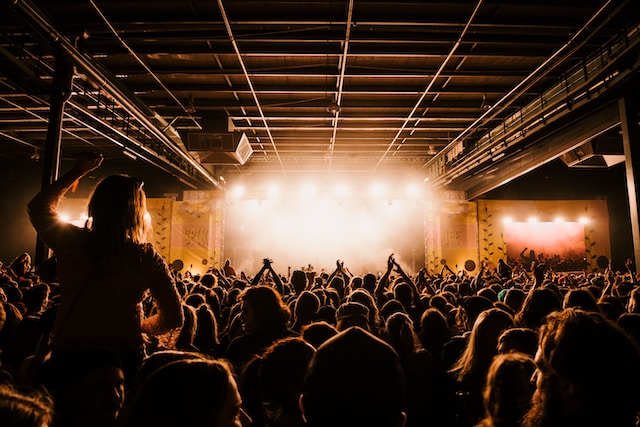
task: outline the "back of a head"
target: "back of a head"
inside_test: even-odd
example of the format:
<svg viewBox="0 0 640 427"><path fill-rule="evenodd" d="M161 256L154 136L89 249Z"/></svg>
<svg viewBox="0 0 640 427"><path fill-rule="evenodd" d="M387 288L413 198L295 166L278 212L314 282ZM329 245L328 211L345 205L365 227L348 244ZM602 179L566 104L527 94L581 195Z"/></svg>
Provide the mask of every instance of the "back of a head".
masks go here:
<svg viewBox="0 0 640 427"><path fill-rule="evenodd" d="M516 315L519 326L537 329L543 323L546 316L551 313L562 309L562 302L559 296L550 288L542 287L544 288L536 288L530 291L530 294L524 303L520 311Z"/></svg>
<svg viewBox="0 0 640 427"><path fill-rule="evenodd" d="M512 352L517 352L526 354L532 357L534 357L537 350L538 340L538 334L534 329L528 328L521 328L513 327L503 331L498 340L498 352L504 354Z"/></svg>
<svg viewBox="0 0 640 427"><path fill-rule="evenodd" d="M618 325L629 334L630 337L635 340L636 343L640 345L640 313L634 313L624 313L618 317L617 322Z"/></svg>
<svg viewBox="0 0 640 427"><path fill-rule="evenodd" d="M368 273L364 275L363 280L363 288L364 288L368 291L373 294L376 286L377 280L376 276L372 273Z"/></svg>
<svg viewBox="0 0 640 427"><path fill-rule="evenodd" d="M415 332L413 322L408 314L400 312L391 315L385 323L383 337L396 351L400 357L404 360L416 352L421 346L420 342Z"/></svg>
<svg viewBox="0 0 640 427"><path fill-rule="evenodd" d="M336 327L339 331L343 331L353 326L358 326L364 329L368 330L372 329L369 321L370 315L368 307L358 302L352 301L348 301L341 305L336 312Z"/></svg>
<svg viewBox="0 0 640 427"><path fill-rule="evenodd" d="M242 301L252 307L255 319L263 330L268 331L275 331L286 327L291 315L289 308L284 303L276 290L269 286L262 285L247 288L242 294Z"/></svg>
<svg viewBox="0 0 640 427"><path fill-rule="evenodd" d="M535 385L531 383L531 378L536 368L533 357L517 352L497 355L493 360L488 370L486 384L483 395L486 414L493 419L495 425L516 425L529 408L531 399L535 389Z"/></svg>
<svg viewBox="0 0 640 427"><path fill-rule="evenodd" d="M220 361L197 358L189 360L180 360L169 363L154 371L143 384L130 409L125 425L129 427L155 427L163 425L181 425L193 427L216 426L218 422L218 417L226 397L230 379L230 371L227 365Z"/></svg>
<svg viewBox="0 0 640 427"><path fill-rule="evenodd" d="M307 286L307 277L306 273L302 270L293 270L290 281L295 293L298 294L302 292Z"/></svg>
<svg viewBox="0 0 640 427"><path fill-rule="evenodd" d="M399 282L394 286L393 290L394 298L401 302L406 309L410 308L413 300L413 289L408 283L404 282Z"/></svg>
<svg viewBox="0 0 640 427"><path fill-rule="evenodd" d="M614 416L619 421L635 421L635 416L640 406L640 391L637 386L640 381L640 348L618 325L599 314L575 309L567 309L550 315L541 329L540 335L539 354L552 371L571 386L574 402L578 405L580 416L593 420L612 420L611 425L618 425L613 420Z"/></svg>
<svg viewBox="0 0 640 427"><path fill-rule="evenodd" d="M316 321L302 327L301 332L301 337L315 348L317 348L329 339L338 333L337 329L331 324L325 321Z"/></svg>
<svg viewBox="0 0 640 427"><path fill-rule="evenodd" d="M47 395L39 392L27 393L20 391L8 384L0 384L0 425L4 426L19 427L48 427L53 425L54 417L53 403Z"/></svg>
<svg viewBox="0 0 640 427"><path fill-rule="evenodd" d="M298 400L308 364L315 351L313 347L301 338L297 337L290 337L276 342L262 354L263 361L259 369L259 381L263 403L268 403L271 409L277 408L288 413L299 411Z"/></svg>
<svg viewBox="0 0 640 427"><path fill-rule="evenodd" d="M506 292L504 299L505 304L507 304L514 312L518 312L521 308L526 296L525 292L520 288L509 288Z"/></svg>
<svg viewBox="0 0 640 427"><path fill-rule="evenodd" d="M305 379L302 398L304 416L309 427L394 427L404 419L404 375L397 354L388 344L361 328L355 327L346 330L325 342L317 351L311 361Z"/></svg>
<svg viewBox="0 0 640 427"><path fill-rule="evenodd" d="M113 240L120 244L126 240L131 240L135 243L143 243L146 234L147 226L144 218L146 211L146 198L142 186L142 180L124 175L111 175L102 180L94 190L88 206L88 214L91 219L91 232L106 244Z"/></svg>
<svg viewBox="0 0 640 427"><path fill-rule="evenodd" d="M392 314L399 312L405 312L405 309L401 302L396 299L391 299L386 301L380 310L380 315L385 322Z"/></svg>
<svg viewBox="0 0 640 427"><path fill-rule="evenodd" d="M308 319L312 318L316 314L320 307L321 303L319 298L311 291L306 290L301 292L296 301L295 308L295 314L296 318L301 318Z"/></svg>
<svg viewBox="0 0 640 427"><path fill-rule="evenodd" d="M476 320L481 313L493 307L493 302L489 299L485 297L478 295L473 295L467 297L463 299L462 305L468 317L468 323L469 327L473 326Z"/></svg>
<svg viewBox="0 0 640 427"><path fill-rule="evenodd" d="M598 312L599 311L596 300L593 296L588 290L583 288L577 289L570 289L565 295L563 301L563 308L574 308L583 310L588 311Z"/></svg>
<svg viewBox="0 0 640 427"><path fill-rule="evenodd" d="M429 308L423 312L420 320L419 337L423 346L431 352L435 357L440 358L441 352L444 345L451 337L451 329L450 329L445 316L436 308Z"/></svg>

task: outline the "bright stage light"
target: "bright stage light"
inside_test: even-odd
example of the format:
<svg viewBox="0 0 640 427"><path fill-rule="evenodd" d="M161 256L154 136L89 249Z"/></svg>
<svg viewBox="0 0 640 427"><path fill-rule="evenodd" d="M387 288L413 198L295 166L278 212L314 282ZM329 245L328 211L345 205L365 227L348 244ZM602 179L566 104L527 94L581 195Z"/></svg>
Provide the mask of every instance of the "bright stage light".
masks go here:
<svg viewBox="0 0 640 427"><path fill-rule="evenodd" d="M251 199L249 202L249 206L252 208L257 210L258 209L262 208L263 204L263 200L259 199Z"/></svg>
<svg viewBox="0 0 640 427"><path fill-rule="evenodd" d="M507 216L503 218L503 224L509 224L513 223L513 219L512 218Z"/></svg>
<svg viewBox="0 0 640 427"><path fill-rule="evenodd" d="M383 196L385 193L385 187L380 183L373 183L370 188L370 192L371 196L378 198Z"/></svg>
<svg viewBox="0 0 640 427"><path fill-rule="evenodd" d="M585 217L580 217L578 221L581 223L586 225L587 224L590 222L589 218Z"/></svg>
<svg viewBox="0 0 640 427"><path fill-rule="evenodd" d="M336 197L341 198L345 198L349 196L350 194L350 189L348 185L343 183L341 183L336 186L335 193Z"/></svg>
<svg viewBox="0 0 640 427"><path fill-rule="evenodd" d="M558 216L554 218L554 222L559 223L560 223L564 222L564 218L560 216Z"/></svg>
<svg viewBox="0 0 640 427"><path fill-rule="evenodd" d="M538 222L538 218L534 216L530 216L532 217L529 217L527 221L531 223L533 223Z"/></svg>
<svg viewBox="0 0 640 427"><path fill-rule="evenodd" d="M62 221L69 223L71 219L70 215L66 213L60 213L59 216Z"/></svg>
<svg viewBox="0 0 640 427"><path fill-rule="evenodd" d="M267 196L270 198L275 198L279 196L281 191L279 186L276 184L269 184L267 188Z"/></svg>
<svg viewBox="0 0 640 427"><path fill-rule="evenodd" d="M243 197L245 193L245 187L241 185L237 185L232 188L231 193L232 197L238 199Z"/></svg>
<svg viewBox="0 0 640 427"><path fill-rule="evenodd" d="M419 186L413 183L411 183L407 185L406 190L406 194L407 196L412 198L416 198L420 196L420 190Z"/></svg>
<svg viewBox="0 0 640 427"><path fill-rule="evenodd" d="M299 193L299 198L302 200L308 200L312 199L316 196L317 192L317 190L316 186L312 183L306 182L308 183L304 183L300 186Z"/></svg>

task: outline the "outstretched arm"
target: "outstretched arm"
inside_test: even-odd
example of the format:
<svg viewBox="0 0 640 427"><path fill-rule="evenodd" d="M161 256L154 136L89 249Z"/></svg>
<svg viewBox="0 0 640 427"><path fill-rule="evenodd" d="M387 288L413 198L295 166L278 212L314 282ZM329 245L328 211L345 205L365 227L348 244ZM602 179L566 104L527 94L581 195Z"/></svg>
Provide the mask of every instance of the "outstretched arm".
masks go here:
<svg viewBox="0 0 640 427"><path fill-rule="evenodd" d="M62 231L61 227L75 227L61 221L56 210L61 199L78 180L100 166L103 160L102 154L91 152L82 152L77 157L76 165L54 182L44 187L28 204L28 213L31 221L35 229L41 236L43 241L49 245L52 240Z"/></svg>
<svg viewBox="0 0 640 427"><path fill-rule="evenodd" d="M255 286L259 284L260 280L264 274L267 270L270 272L273 279L276 290L283 296L284 291L284 287L281 280L280 276L274 271L271 265L273 261L266 257L263 261L263 265L259 272L254 276L250 286Z"/></svg>
<svg viewBox="0 0 640 427"><path fill-rule="evenodd" d="M630 279L633 284L637 284L638 283L637 278L635 267L632 259L628 258L625 262L625 266L629 274L631 279Z"/></svg>
<svg viewBox="0 0 640 427"><path fill-rule="evenodd" d="M417 306L420 301L420 299L419 292L416 285L412 279L407 275L398 263L394 260L394 265L396 270L400 275L406 283L407 282L412 287L413 299L413 304Z"/></svg>
<svg viewBox="0 0 640 427"><path fill-rule="evenodd" d="M267 270L268 266L267 262L264 262L268 259L263 259L263 264L261 268L254 276L251 282L251 286L256 286L259 284L262 277L265 271Z"/></svg>
<svg viewBox="0 0 640 427"><path fill-rule="evenodd" d="M378 302L383 301L384 293L388 285L390 275L394 267L395 260L394 259L393 254L390 254L387 260L387 267L386 271L383 275L379 280L374 291L375 297Z"/></svg>
<svg viewBox="0 0 640 427"><path fill-rule="evenodd" d="M418 288L423 290L425 289L427 290L427 294L432 296L436 295L436 291L434 287L432 285L427 279L428 278L428 274L426 268L422 268L419 272L418 277L418 282L417 284Z"/></svg>
<svg viewBox="0 0 640 427"><path fill-rule="evenodd" d="M267 264L267 268L270 272L274 282L274 285L279 294L283 296L284 294L284 288L280 275L275 272L272 266L272 260L271 260L267 258L263 261Z"/></svg>

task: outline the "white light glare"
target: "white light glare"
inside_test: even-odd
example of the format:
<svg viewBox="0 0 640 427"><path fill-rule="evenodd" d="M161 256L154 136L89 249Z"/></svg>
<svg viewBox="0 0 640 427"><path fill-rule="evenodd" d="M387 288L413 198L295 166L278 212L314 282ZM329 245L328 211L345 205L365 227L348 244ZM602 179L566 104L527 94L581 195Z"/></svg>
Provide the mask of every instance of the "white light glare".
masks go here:
<svg viewBox="0 0 640 427"><path fill-rule="evenodd" d="M590 222L589 219L590 218L584 217L580 217L579 220L580 223L584 224L588 224Z"/></svg>
<svg viewBox="0 0 640 427"><path fill-rule="evenodd" d="M350 189L346 184L342 183L341 183L336 186L335 195L340 198L345 198L349 196L350 194Z"/></svg>
<svg viewBox="0 0 640 427"><path fill-rule="evenodd" d="M383 185L379 183L375 183L373 184L372 184L370 189L372 197L381 197L384 195L385 189Z"/></svg>
<svg viewBox="0 0 640 427"><path fill-rule="evenodd" d="M528 222L533 223L538 222L538 218L534 216L528 218Z"/></svg>
<svg viewBox="0 0 640 427"><path fill-rule="evenodd" d="M274 184L270 184L267 188L267 194L269 198L273 198L277 197L280 193L280 188L278 185Z"/></svg>
<svg viewBox="0 0 640 427"><path fill-rule="evenodd" d="M244 196L245 192L245 190L244 186L240 185L236 185L231 191L231 196L237 199L238 199Z"/></svg>
<svg viewBox="0 0 640 427"><path fill-rule="evenodd" d="M506 224L511 224L513 221L514 220L510 217L508 216L503 218L503 223Z"/></svg>
<svg viewBox="0 0 640 427"><path fill-rule="evenodd" d="M420 189L419 186L413 183L411 183L407 185L406 189L406 193L408 197L415 198L419 197L420 193Z"/></svg>
<svg viewBox="0 0 640 427"><path fill-rule="evenodd" d="M312 183L305 183L301 185L299 195L300 199L305 200L309 200L314 198L316 194L316 188L314 184Z"/></svg>
<svg viewBox="0 0 640 427"><path fill-rule="evenodd" d="M554 222L559 223L560 223L564 222L564 218L560 216L558 216L554 218Z"/></svg>

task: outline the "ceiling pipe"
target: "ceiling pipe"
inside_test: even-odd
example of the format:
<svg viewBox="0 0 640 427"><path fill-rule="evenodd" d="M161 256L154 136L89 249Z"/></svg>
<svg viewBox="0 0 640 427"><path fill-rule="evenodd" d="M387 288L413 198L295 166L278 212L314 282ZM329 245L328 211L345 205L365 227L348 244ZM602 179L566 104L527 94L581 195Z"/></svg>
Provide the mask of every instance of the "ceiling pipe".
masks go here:
<svg viewBox="0 0 640 427"><path fill-rule="evenodd" d="M460 35L436 73L432 78L427 86L398 131L382 156L378 161L372 170L372 174L374 173L387 155L411 120L413 120L416 112L442 72L461 43L477 13L483 1L479 0Z"/></svg>
<svg viewBox="0 0 640 427"><path fill-rule="evenodd" d="M191 114L188 110L172 92L161 80L154 71L152 71L140 57L127 43L121 36L106 16L93 0L88 0L108 28L121 44L134 58L144 69L165 91L177 104L185 113L190 120L196 125L199 130L203 130L201 126ZM168 124L165 129L170 127L173 124ZM183 142L179 140L181 144Z"/></svg>
<svg viewBox="0 0 640 427"><path fill-rule="evenodd" d="M102 88L124 109L137 120L168 148L192 166L207 181L220 189L224 187L201 165L197 162L187 153L177 148L171 139L160 130L148 115L157 115L149 110L150 114L143 111L143 107L136 104L116 83L111 80L99 66L76 49L72 42L55 28L53 24L49 22L44 13L30 0L14 0L13 4L35 28L39 30L57 47L67 56L73 64L85 72Z"/></svg>
<svg viewBox="0 0 640 427"><path fill-rule="evenodd" d="M503 106L502 104L514 95L518 96L538 82L554 69L548 65L557 59L556 65L569 56L577 49L585 43L585 41L573 47L571 51L565 53L566 50L574 44L578 37L582 36L599 16L602 15L614 0L609 0L595 12L593 16L577 31L572 35L570 39L540 65L530 73L513 88L497 101L462 132L455 137L448 145L435 156L423 165L422 168L428 167L436 162L449 151L478 125L485 120L489 120L505 109L515 101L515 97ZM627 3L626 0L620 7ZM541 75L537 75L542 71ZM563 54L562 58L558 59Z"/></svg>
<svg viewBox="0 0 640 427"><path fill-rule="evenodd" d="M275 154L284 173L286 173L286 170L279 153L262 108L256 92L239 49L239 48L232 31L229 19L226 13L222 0L218 0L219 8L230 40L244 74L245 78L250 89L255 103Z"/></svg>
<svg viewBox="0 0 640 427"><path fill-rule="evenodd" d="M332 134L330 142L329 165L329 171L331 171L335 144L339 119L342 94L343 94L344 79L346 71L346 66L350 41L352 25L354 0L350 0L348 8L347 18L343 51L340 64L340 72L337 84L336 105L334 113Z"/></svg>

